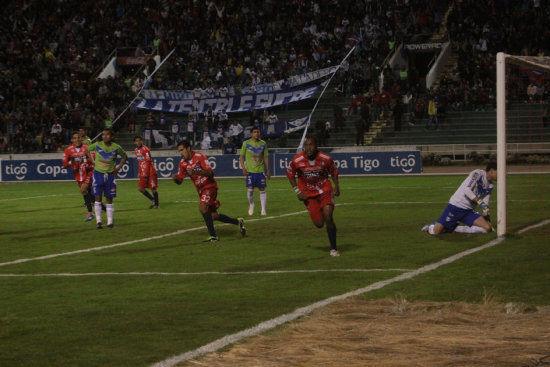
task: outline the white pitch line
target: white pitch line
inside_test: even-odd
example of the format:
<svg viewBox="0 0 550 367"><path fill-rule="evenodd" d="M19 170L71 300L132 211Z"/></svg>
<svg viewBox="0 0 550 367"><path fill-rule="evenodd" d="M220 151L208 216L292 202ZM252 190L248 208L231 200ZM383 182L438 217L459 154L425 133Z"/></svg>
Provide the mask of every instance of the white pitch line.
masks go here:
<svg viewBox="0 0 550 367"><path fill-rule="evenodd" d="M60 194L62 195L57 194L53 194L51 195L44 195L38 196L24 197L16 198L4 199L0 199L0 202L11 201L23 200L28 199L44 198L49 197L66 196L70 194Z"/></svg>
<svg viewBox="0 0 550 367"><path fill-rule="evenodd" d="M439 261L399 275L392 278L374 283L366 287L325 299L307 306L297 309L292 312L260 323L255 326L233 334L227 335L210 343L188 352L168 358L163 361L153 364L152 367L171 367L183 362L196 358L205 354L217 351L231 344L233 344L245 338L260 334L286 323L309 314L315 310L350 297L356 296L373 291L403 280L408 280L420 275L434 270L440 267L454 262L466 256L500 244L505 238L501 237L493 240L485 244L456 254ZM525 228L516 233L523 233L529 230L550 224L550 218L534 225Z"/></svg>
<svg viewBox="0 0 550 367"><path fill-rule="evenodd" d="M188 232L205 229L205 226L180 230L173 232L155 236L118 243L97 247L78 250L41 256L30 258L24 258L2 263L0 263L0 267L40 260L45 260L53 258L97 251L131 245L152 240L160 239L181 234ZM273 219L305 213L306 211L299 211L297 212L289 213L276 216L271 216L263 218L253 219L247 219L245 223L269 219ZM230 224L225 223L224 224L220 224L217 226L225 226Z"/></svg>
<svg viewBox="0 0 550 367"><path fill-rule="evenodd" d="M3 277L17 278L24 277L83 277L106 276L191 276L214 275L244 275L283 274L306 273L335 273L340 272L344 273L361 272L402 272L411 271L411 269L393 269L374 268L370 269L328 269L296 270L277 270L255 271L220 272L213 271L205 272L119 272L80 273L50 273L20 274L13 273L5 274L0 274L0 278Z"/></svg>

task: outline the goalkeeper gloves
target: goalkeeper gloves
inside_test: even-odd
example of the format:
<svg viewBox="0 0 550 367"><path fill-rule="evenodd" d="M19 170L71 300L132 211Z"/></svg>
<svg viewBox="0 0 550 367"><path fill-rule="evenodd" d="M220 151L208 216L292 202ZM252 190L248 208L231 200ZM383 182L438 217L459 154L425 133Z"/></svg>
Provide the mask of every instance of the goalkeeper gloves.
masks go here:
<svg viewBox="0 0 550 367"><path fill-rule="evenodd" d="M490 210L488 204L480 200L479 203L480 207L483 212L484 217L485 216L488 215Z"/></svg>

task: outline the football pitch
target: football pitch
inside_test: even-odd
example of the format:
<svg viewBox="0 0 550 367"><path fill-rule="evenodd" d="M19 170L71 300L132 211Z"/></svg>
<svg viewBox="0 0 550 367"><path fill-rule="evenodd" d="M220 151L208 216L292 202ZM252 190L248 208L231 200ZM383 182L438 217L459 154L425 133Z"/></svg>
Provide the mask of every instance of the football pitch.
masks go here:
<svg viewBox="0 0 550 367"><path fill-rule="evenodd" d="M244 217L248 233L243 239L236 226L215 222L220 242L202 243L208 234L198 210L198 196L192 183L186 179L180 187L165 179L159 183L160 210L148 209L150 202L138 192L136 181L119 181L115 209L115 228L96 230L94 221L84 223L86 212L76 182L0 184L0 208L3 215L0 226L0 366L147 366L196 349L217 340L318 302L396 277L496 240L495 233L481 235L451 234L434 237L420 231L421 226L437 219L449 198L467 175L423 176L400 177L340 177L341 196L337 198L334 216L338 231L339 258L330 257L326 230L314 228L302 202L298 201L286 178L274 178L268 181L268 209L266 218L259 215L259 196L256 191L256 213L249 217L244 179L219 179L220 212L235 217ZM362 297L376 299L401 295L411 300L482 302L488 294L502 302L520 302L533 305L550 305L550 223L521 232L550 218L550 174L508 175L508 236L497 245L469 255L429 272L364 293ZM496 217L496 189L490 203L495 221Z"/></svg>

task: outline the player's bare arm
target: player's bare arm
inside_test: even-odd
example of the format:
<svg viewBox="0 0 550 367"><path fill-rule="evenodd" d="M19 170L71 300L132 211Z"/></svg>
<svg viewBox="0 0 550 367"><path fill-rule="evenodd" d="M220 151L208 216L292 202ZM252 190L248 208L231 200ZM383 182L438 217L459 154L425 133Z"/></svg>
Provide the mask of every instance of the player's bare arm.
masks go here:
<svg viewBox="0 0 550 367"><path fill-rule="evenodd" d="M304 193L303 194L297 185L296 179L293 177L288 177L290 183L297 196L297 197L300 201L304 201L308 198L307 197Z"/></svg>
<svg viewBox="0 0 550 367"><path fill-rule="evenodd" d="M243 175L246 176L248 175L248 173L246 169L245 162L245 160L244 155L240 155L240 162L242 169Z"/></svg>
<svg viewBox="0 0 550 367"><path fill-rule="evenodd" d="M187 169L187 173L189 176L196 175L206 177L212 177L213 175L213 171L211 170L199 170Z"/></svg>
<svg viewBox="0 0 550 367"><path fill-rule="evenodd" d="M177 174L173 174L175 175L172 175L172 178L175 183L179 185L183 182L183 178L182 180Z"/></svg>
<svg viewBox="0 0 550 367"><path fill-rule="evenodd" d="M334 184L334 190L333 188L334 194L335 196L339 196L340 194L339 184L339 180L338 176L332 176L332 180Z"/></svg>
<svg viewBox="0 0 550 367"><path fill-rule="evenodd" d="M114 169L113 174L116 175L121 170L125 163L126 163L127 159L126 157L122 157L120 164Z"/></svg>
<svg viewBox="0 0 550 367"><path fill-rule="evenodd" d="M271 176L270 169L270 165L268 157L264 157L264 163L266 170L266 176L269 180Z"/></svg>
<svg viewBox="0 0 550 367"><path fill-rule="evenodd" d="M86 156L87 154L88 161L92 163L92 166L95 166L95 161L92 156L90 151L86 151Z"/></svg>

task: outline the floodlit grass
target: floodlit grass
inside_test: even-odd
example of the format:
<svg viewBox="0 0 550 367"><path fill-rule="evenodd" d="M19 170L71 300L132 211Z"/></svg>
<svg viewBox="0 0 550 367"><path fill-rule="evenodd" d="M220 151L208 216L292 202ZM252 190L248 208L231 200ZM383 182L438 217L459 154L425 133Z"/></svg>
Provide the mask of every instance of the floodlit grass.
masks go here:
<svg viewBox="0 0 550 367"><path fill-rule="evenodd" d="M285 179L270 179L268 190L268 218L247 215L248 204L243 179L219 179L220 212L233 216L245 216L248 236L242 239L236 226L216 224L220 241L216 243L201 243L208 235L198 209L198 196L189 180L178 186L169 181L161 181L159 190L161 206L159 210L148 210L149 202L136 190L136 181L119 181L119 196L115 200L115 229L95 230L95 221L84 223L85 211L75 182L0 184L0 205L3 215L0 227L0 285L0 366L144 366L198 347L221 337L331 296L338 295L431 263L494 239L495 235L448 235L435 238L419 231L421 226L436 219L450 196L465 176L417 176L413 177L341 177L341 195L335 213L341 257L331 259L325 230L315 228ZM373 298L402 294L409 299L482 302L488 293L500 302L515 301L536 304L550 304L550 276L546 269L550 259L549 230L548 226L518 235L512 235L498 246L475 254L411 280L394 284L365 296ZM508 225L511 233L550 217L550 194L548 190L549 175L518 175L508 177ZM114 244L124 245L100 250L42 259L32 259L37 257L89 249ZM345 269L383 269L387 271L341 271ZM287 272L297 270L321 270L317 272ZM68 273L82 276L53 276ZM31 259L20 263L10 263L21 259ZM132 242L156 236L153 240Z"/></svg>

